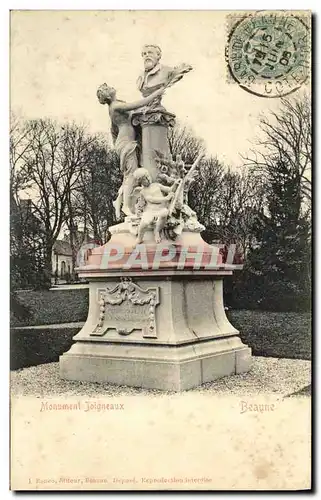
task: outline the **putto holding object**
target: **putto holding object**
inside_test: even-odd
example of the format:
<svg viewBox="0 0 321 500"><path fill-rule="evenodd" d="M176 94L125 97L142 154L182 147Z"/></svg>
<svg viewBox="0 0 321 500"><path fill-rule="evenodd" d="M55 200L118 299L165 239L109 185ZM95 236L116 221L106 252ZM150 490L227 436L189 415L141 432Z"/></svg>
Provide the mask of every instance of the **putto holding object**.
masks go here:
<svg viewBox="0 0 321 500"><path fill-rule="evenodd" d="M155 242L160 244L161 238L161 231L165 226L169 211L168 204L175 196L174 191L180 180L175 181L172 187L165 186L157 182L153 182L147 170L143 168L135 170L134 176L140 186L140 191L139 195L145 205L138 229L137 242L138 244L143 242L144 234L148 227L154 224L155 226L154 230Z"/></svg>

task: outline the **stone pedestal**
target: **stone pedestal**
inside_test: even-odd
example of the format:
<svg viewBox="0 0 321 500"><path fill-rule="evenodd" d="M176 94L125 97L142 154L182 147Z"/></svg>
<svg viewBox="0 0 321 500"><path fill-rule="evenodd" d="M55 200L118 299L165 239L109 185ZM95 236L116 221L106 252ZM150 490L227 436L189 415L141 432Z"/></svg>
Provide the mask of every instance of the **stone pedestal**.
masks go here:
<svg viewBox="0 0 321 500"><path fill-rule="evenodd" d="M153 181L155 181L158 173L155 157L155 150L161 151L166 156L170 155L168 140L168 127L174 126L175 122L175 115L166 111L162 106L160 109L147 110L144 112L133 112L132 119L133 126L140 126L142 131L142 154L141 163L149 172Z"/></svg>
<svg viewBox="0 0 321 500"><path fill-rule="evenodd" d="M155 269L150 258L157 250L157 245L151 243L145 247L147 268L138 270L133 267L129 270L120 269L125 267L123 258L104 269L101 256L116 237L120 238L121 234L114 229L114 234L108 245L96 249L89 258L88 265L79 270L79 274L89 280L90 290L88 318L82 330L74 337L75 343L67 353L60 357L60 372L62 377L71 380L79 380L175 391L185 390L222 377L247 371L250 367L251 350L241 342L238 331L230 324L226 316L223 303L223 278L233 273L233 266L219 264L209 269L205 261L201 263L198 269L193 269L193 258L185 262L183 269L179 269L179 258ZM184 243L189 242L189 248L202 248L202 253L206 254L208 245L196 234L186 233L175 246L179 255ZM132 236L120 225L125 232L128 246Z"/></svg>

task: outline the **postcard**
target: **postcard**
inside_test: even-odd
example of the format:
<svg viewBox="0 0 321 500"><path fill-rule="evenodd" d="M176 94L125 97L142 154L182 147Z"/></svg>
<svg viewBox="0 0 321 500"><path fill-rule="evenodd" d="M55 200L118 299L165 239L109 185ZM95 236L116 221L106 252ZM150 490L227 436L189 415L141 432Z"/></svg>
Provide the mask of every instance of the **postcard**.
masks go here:
<svg viewBox="0 0 321 500"><path fill-rule="evenodd" d="M312 206L311 63L311 11L230 11L12 10L10 17L10 217L11 312L10 355L11 459L10 489L16 491L307 491L311 489L311 210Z"/></svg>

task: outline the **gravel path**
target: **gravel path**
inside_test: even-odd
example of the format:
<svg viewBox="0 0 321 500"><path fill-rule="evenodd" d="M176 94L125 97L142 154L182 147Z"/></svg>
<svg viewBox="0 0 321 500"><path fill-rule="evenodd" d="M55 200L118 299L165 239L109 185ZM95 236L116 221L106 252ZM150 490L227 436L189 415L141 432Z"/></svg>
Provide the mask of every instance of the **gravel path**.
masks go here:
<svg viewBox="0 0 321 500"><path fill-rule="evenodd" d="M245 396L264 394L270 394L286 396L300 394L300 391L311 383L311 361L300 360L257 357L253 357L253 363L251 371L245 374L230 376L205 384L189 391L198 393ZM61 379L59 375L59 363L48 363L11 372L11 396L26 395L39 397L60 395L69 396L82 396L91 397L104 396L137 395L159 396L169 394L163 391L135 388L96 383L69 381Z"/></svg>

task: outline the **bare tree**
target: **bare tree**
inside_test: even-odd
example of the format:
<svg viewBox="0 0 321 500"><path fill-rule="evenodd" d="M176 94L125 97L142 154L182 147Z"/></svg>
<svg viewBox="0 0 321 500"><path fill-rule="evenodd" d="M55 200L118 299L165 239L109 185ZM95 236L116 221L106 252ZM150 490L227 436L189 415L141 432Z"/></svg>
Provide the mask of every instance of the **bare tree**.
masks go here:
<svg viewBox="0 0 321 500"><path fill-rule="evenodd" d="M28 125L20 120L16 115L12 114L10 122L10 152L9 156L10 166L10 251L11 273L10 272L12 290L22 287L31 286L40 286L43 277L42 273L43 269L43 244L41 226L41 222L33 215L30 200L21 199L22 192L30 186L30 181L26 172L23 168L24 157L30 149L30 141L27 140L29 130Z"/></svg>
<svg viewBox="0 0 321 500"><path fill-rule="evenodd" d="M15 201L18 206L19 195L22 190L28 187L28 176L26 172L22 167L24 163L23 159L30 149L31 145L28 139L29 129L28 123L23 122L12 112L10 119L10 144L9 148L10 174L10 192L11 202Z"/></svg>
<svg viewBox="0 0 321 500"><path fill-rule="evenodd" d="M108 238L108 228L117 222L113 205L113 201L116 199L118 190L122 182L119 161L116 152L110 148L109 144L103 137L97 136L86 152L86 165L78 179L74 192L74 210L77 215L79 223L84 227L84 231L89 232L97 243L104 244Z"/></svg>
<svg viewBox="0 0 321 500"><path fill-rule="evenodd" d="M277 163L283 163L287 168L291 176L295 175L299 183L302 197L309 206L311 199L311 167L312 163L311 108L311 104L309 95L305 94L301 97L292 99L282 99L279 111L271 113L269 116L262 116L260 122L261 136L255 145L259 147L252 151L251 155L244 158L245 163L268 177L275 169Z"/></svg>
<svg viewBox="0 0 321 500"><path fill-rule="evenodd" d="M34 213L41 222L44 239L44 257L48 283L51 275L51 265L52 249L55 242L67 217L66 211L70 192L75 185L85 164L85 153L93 139L86 131L85 127L72 123L61 126L50 120L34 120L27 123L28 131L25 139L29 145L23 156L22 172L29 178L29 193L32 200L32 205Z"/></svg>
<svg viewBox="0 0 321 500"><path fill-rule="evenodd" d="M311 140L311 111L309 95L288 99L282 99L278 111L261 117L260 122L260 134L256 142L256 149L243 159L252 172L260 176L264 189L262 195L264 210L258 213L256 225L257 246L249 255L246 268L246 281L244 285L247 295L251 295L255 289L255 300L259 300L263 307L286 307L307 307L310 285L310 259L311 223L310 219L312 147Z"/></svg>
<svg viewBox="0 0 321 500"><path fill-rule="evenodd" d="M194 135L193 131L190 128L177 124L174 127L169 129L168 134L170 150L171 155L175 158L179 154L181 155L186 164L192 164L200 153L204 148L202 140Z"/></svg>
<svg viewBox="0 0 321 500"><path fill-rule="evenodd" d="M200 221L205 225L206 230L203 236L209 241L215 240L225 244L236 243L240 251L244 256L254 243L253 225L258 212L262 209L264 201L261 177L250 172L246 169L235 171L228 169L214 157L204 157L199 168L199 173L192 186L189 195L189 204L196 212ZM193 134L192 130L177 124L169 133L169 139L172 156L181 154L186 163L192 163L204 147L202 141Z"/></svg>
<svg viewBox="0 0 321 500"><path fill-rule="evenodd" d="M189 203L191 207L197 214L199 221L204 224L208 232L210 233L217 223L218 211L218 202L220 195L222 183L222 179L224 174L224 166L215 158L212 157L203 159L200 165L199 170L194 182L191 187L189 194Z"/></svg>
<svg viewBox="0 0 321 500"><path fill-rule="evenodd" d="M253 227L259 213L263 211L265 202L263 194L264 188L261 177L250 172L246 169L241 169L234 171L227 169L222 178L222 182L218 199L218 205L217 232L221 241L227 244L235 243L240 251L244 256L252 247L256 241Z"/></svg>

